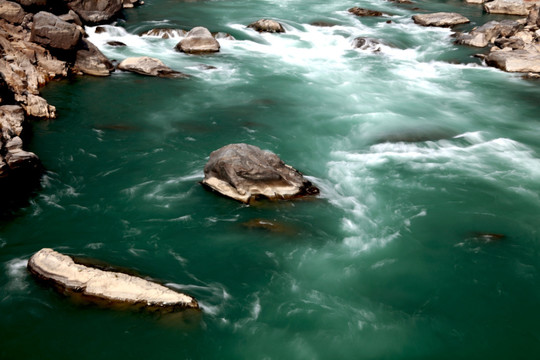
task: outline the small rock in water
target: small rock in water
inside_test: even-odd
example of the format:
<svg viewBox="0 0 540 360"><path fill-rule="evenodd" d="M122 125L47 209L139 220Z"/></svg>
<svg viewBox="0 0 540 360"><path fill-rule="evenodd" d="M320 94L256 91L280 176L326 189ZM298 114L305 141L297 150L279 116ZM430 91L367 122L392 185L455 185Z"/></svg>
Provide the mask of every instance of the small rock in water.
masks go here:
<svg viewBox="0 0 540 360"><path fill-rule="evenodd" d="M278 233L288 235L293 235L298 233L298 231L292 227L272 220L256 218L245 222L241 224L244 227L251 230L262 230L267 231L273 233Z"/></svg>
<svg viewBox="0 0 540 360"><path fill-rule="evenodd" d="M108 41L107 44L111 46L118 47L123 47L128 46L124 43L119 41Z"/></svg>
<svg viewBox="0 0 540 360"><path fill-rule="evenodd" d="M285 31L284 27L278 22L274 20L266 19L260 19L248 25L247 27L259 32L280 33L284 33Z"/></svg>
<svg viewBox="0 0 540 360"><path fill-rule="evenodd" d="M382 12L378 11L361 8L357 7L353 7L348 10L348 12L361 17L377 17L385 15Z"/></svg>
<svg viewBox="0 0 540 360"><path fill-rule="evenodd" d="M314 26L323 27L331 27L336 26L336 24L323 21L314 21L316 22L312 22L310 25Z"/></svg>
<svg viewBox="0 0 540 360"><path fill-rule="evenodd" d="M55 288L68 295L81 296L87 300L96 304L121 305L152 310L176 311L190 308L195 309L199 308L197 301L192 297L172 290L159 284L137 277L118 272L105 271L75 263L72 258L45 247L32 256L28 263L28 268L31 274L40 279L53 284Z"/></svg>
<svg viewBox="0 0 540 360"><path fill-rule="evenodd" d="M271 199L286 199L306 195L315 195L319 193L319 189L306 179L300 172L283 162L277 155L248 144L230 144L211 153L209 160L204 169L205 176L202 182L205 186L223 195L245 203L249 202L259 197Z"/></svg>

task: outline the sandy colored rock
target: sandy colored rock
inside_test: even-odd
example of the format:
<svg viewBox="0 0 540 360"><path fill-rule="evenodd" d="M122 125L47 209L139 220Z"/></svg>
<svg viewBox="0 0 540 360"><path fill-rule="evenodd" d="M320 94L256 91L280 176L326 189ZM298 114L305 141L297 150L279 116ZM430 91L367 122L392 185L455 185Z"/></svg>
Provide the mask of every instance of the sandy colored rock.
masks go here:
<svg viewBox="0 0 540 360"><path fill-rule="evenodd" d="M146 36L159 37L164 39L175 38L180 38L184 37L187 33L187 30L168 28L155 28L141 33L140 32L139 36Z"/></svg>
<svg viewBox="0 0 540 360"><path fill-rule="evenodd" d="M159 284L137 277L117 272L105 271L75 263L72 258L45 247L32 256L28 263L28 268L31 273L41 279L51 282L65 292L75 292L92 299L108 301L114 303L121 303L148 308L159 308L175 310L190 308L198 309L198 302L190 296L175 291Z"/></svg>
<svg viewBox="0 0 540 360"><path fill-rule="evenodd" d="M220 45L218 41L213 37L209 30L203 27L195 27L186 34L185 38L180 41L176 46L176 50L183 52L193 54L213 53L220 51Z"/></svg>
<svg viewBox="0 0 540 360"><path fill-rule="evenodd" d="M22 23L23 20L26 14L22 7L18 4L12 1L0 0L0 18L12 23L18 24Z"/></svg>
<svg viewBox="0 0 540 360"><path fill-rule="evenodd" d="M500 21L491 21L479 27L474 29L469 33L458 33L456 42L460 44L476 47L484 47L493 42L499 37L510 37L518 30L520 26L519 22L511 20L504 20Z"/></svg>
<svg viewBox="0 0 540 360"><path fill-rule="evenodd" d="M526 2L523 0L496 0L494 1L487 2L483 5L486 12L494 14L498 14L517 15L524 16L528 15L528 3L530 6L535 5L531 2Z"/></svg>
<svg viewBox="0 0 540 360"><path fill-rule="evenodd" d="M425 14L421 14L413 15L412 18L415 23L424 26L450 27L455 25L469 23L470 21L469 19L457 13L438 12L438 13Z"/></svg>
<svg viewBox="0 0 540 360"><path fill-rule="evenodd" d="M167 66L160 60L155 58L147 57L132 57L124 60L118 65L118 69L120 70L133 72L144 75L171 78L186 78L190 76L177 71L172 69Z"/></svg>
<svg viewBox="0 0 540 360"><path fill-rule="evenodd" d="M204 170L205 175L202 184L223 195L245 203L249 202L259 197L274 199L285 199L305 195L319 194L319 190L298 171L290 166L285 164L277 155L254 146L242 143L228 145L212 152Z"/></svg>
<svg viewBox="0 0 540 360"><path fill-rule="evenodd" d="M499 51L491 52L486 58L486 63L491 66L493 66L508 72L514 72L527 73L531 72L536 73L540 73L540 52L523 50L515 50L513 51Z"/></svg>

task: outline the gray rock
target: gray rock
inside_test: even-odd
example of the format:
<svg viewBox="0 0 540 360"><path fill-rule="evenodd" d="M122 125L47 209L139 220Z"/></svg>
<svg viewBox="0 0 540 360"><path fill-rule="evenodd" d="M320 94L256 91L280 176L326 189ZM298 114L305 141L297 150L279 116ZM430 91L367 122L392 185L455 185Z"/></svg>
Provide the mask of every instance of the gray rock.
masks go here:
<svg viewBox="0 0 540 360"><path fill-rule="evenodd" d="M413 15L412 18L415 23L424 26L450 27L455 25L469 23L470 21L469 19L457 13L438 12L438 13L425 14L421 14Z"/></svg>
<svg viewBox="0 0 540 360"><path fill-rule="evenodd" d="M76 59L74 65L75 70L77 70L89 75L98 76L108 76L114 69L114 67L107 57L93 44L86 39L82 39L81 41L82 47L76 52Z"/></svg>
<svg viewBox="0 0 540 360"><path fill-rule="evenodd" d="M0 139L8 140L16 136L20 135L23 129L24 115L24 111L21 106L15 105L4 105L0 107Z"/></svg>
<svg viewBox="0 0 540 360"><path fill-rule="evenodd" d="M484 3L484 8L486 12L496 14L519 15L524 16L528 15L528 11L527 4L522 0L497 0L493 1Z"/></svg>
<svg viewBox="0 0 540 360"><path fill-rule="evenodd" d="M34 15L31 36L31 41L56 49L68 50L74 48L81 37L81 32L77 26L64 21L55 15L47 12L42 11Z"/></svg>
<svg viewBox="0 0 540 360"><path fill-rule="evenodd" d="M353 8L348 9L348 12L361 17L377 17L385 15L382 12L378 11L361 8L357 7L353 7Z"/></svg>
<svg viewBox="0 0 540 360"><path fill-rule="evenodd" d="M12 1L0 0L0 18L12 23L17 24L21 24L26 14L20 5Z"/></svg>
<svg viewBox="0 0 540 360"><path fill-rule="evenodd" d="M180 41L176 46L176 50L183 52L192 54L211 53L218 52L220 49L220 45L218 41L213 37L209 30L203 27L195 27L186 34L185 38Z"/></svg>
<svg viewBox="0 0 540 360"><path fill-rule="evenodd" d="M223 195L242 202L247 203L260 197L272 199L285 199L305 195L319 194L319 190L298 171L290 166L285 164L277 155L248 144L231 144L212 152L204 170L205 177L201 184Z"/></svg>
<svg viewBox="0 0 540 360"><path fill-rule="evenodd" d="M149 57L132 57L124 60L118 65L118 69L120 70L133 72L144 75L171 78L185 78L189 77L189 75L173 70L165 65L163 62L158 59L153 58Z"/></svg>
<svg viewBox="0 0 540 360"><path fill-rule="evenodd" d="M118 16L123 7L123 0L75 0L68 3L68 7L79 15L83 22L90 24L96 24L110 21Z"/></svg>
<svg viewBox="0 0 540 360"><path fill-rule="evenodd" d="M60 15L59 17L61 20L81 26L83 26L83 24L79 16L73 10L69 10L67 14Z"/></svg>
<svg viewBox="0 0 540 360"><path fill-rule="evenodd" d="M32 256L28 262L28 268L31 274L38 278L53 284L55 288L64 293L82 296L91 301L98 303L124 304L146 309L180 310L190 308L195 309L199 308L197 301L192 297L175 291L159 284L134 276L118 272L106 271L78 264L70 257L45 247Z"/></svg>
<svg viewBox="0 0 540 360"><path fill-rule="evenodd" d="M501 51L492 51L486 58L486 62L489 66L493 66L508 72L514 72L527 73L531 72L536 73L540 73L540 52L536 51L519 50L509 51Z"/></svg>
<svg viewBox="0 0 540 360"><path fill-rule="evenodd" d="M499 22L495 21L491 21L479 27L474 29L469 33L461 33L457 35L456 43L477 47L484 47L493 42L499 37L509 37L518 31L521 26L519 22L510 20L504 20Z"/></svg>
<svg viewBox="0 0 540 360"><path fill-rule="evenodd" d="M280 33L284 33L285 31L284 27L278 22L274 20L266 19L260 19L248 25L247 27L259 32Z"/></svg>

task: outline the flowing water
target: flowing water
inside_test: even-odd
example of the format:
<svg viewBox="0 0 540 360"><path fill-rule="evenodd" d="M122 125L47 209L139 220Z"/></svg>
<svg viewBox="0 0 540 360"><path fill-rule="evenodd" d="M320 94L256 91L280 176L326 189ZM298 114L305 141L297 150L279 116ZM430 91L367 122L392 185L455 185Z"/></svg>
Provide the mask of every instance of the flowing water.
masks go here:
<svg viewBox="0 0 540 360"><path fill-rule="evenodd" d="M345 1L297 0L207 1L147 0L145 6L125 12L127 17L98 34L88 27L89 38L111 59L121 60L129 56L152 56L191 76L187 79L159 79L118 71L109 78L84 77L49 84L42 93L58 110L58 120L34 123L28 149L37 153L48 170L31 202L0 223L0 359L94 359L98 358L167 359L349 359L454 358L531 359L540 355L540 144L540 83L483 66L470 56L479 50L455 46L449 29L419 27L411 21L414 5L428 11L459 11L474 21L461 30L501 17L482 15L482 8L457 1L419 2L410 6L375 0ZM199 314L165 315L117 311L78 304L34 282L25 269L27 259L43 246L125 267L196 297L204 310ZM319 198L247 206L206 191L199 183L210 152L229 143L246 142L274 152L322 188ZM159 27L188 29L200 25L235 36L235 40L222 39L220 54L193 56L173 51L180 38L139 37L140 32ZM286 34L259 34L245 26L260 18L272 18L284 23ZM391 13L385 18L357 18L346 11L356 5ZM361 36L382 40L379 52L352 48L354 38ZM256 221L277 223L276 232L252 226ZM107 45L112 40L124 42L127 48ZM312 26L315 21L333 23L332 27Z"/></svg>

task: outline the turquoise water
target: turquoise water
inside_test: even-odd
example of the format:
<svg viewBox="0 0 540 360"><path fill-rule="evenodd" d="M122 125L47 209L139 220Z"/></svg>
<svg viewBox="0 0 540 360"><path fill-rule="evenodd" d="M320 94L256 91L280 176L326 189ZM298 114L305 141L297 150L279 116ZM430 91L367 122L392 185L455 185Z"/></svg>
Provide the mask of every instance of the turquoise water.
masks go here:
<svg viewBox="0 0 540 360"><path fill-rule="evenodd" d="M538 233L540 208L539 83L483 66L470 56L478 50L455 46L449 30L414 26L411 7L378 1L210 1L192 2L147 0L146 5L126 12L126 18L100 35L88 28L89 37L111 59L148 55L159 58L174 69L190 74L190 79L159 79L118 72L106 79L87 77L48 84L42 93L58 110L58 120L34 123L29 148L38 154L48 171L31 202L0 223L0 359L61 359L129 358L186 359L275 359L536 358L540 353L540 239ZM68 254L95 258L126 268L197 297L203 309L200 315L185 313L174 316L109 310L77 304L34 282L24 269L29 256L46 246ZM199 183L210 151L234 142L246 142L277 153L285 161L305 173L322 191L318 198L246 206L203 190ZM190 28L199 25L232 34L237 40L221 40L221 53L207 56L189 56L172 50L179 40L137 36L140 32L156 27ZM464 30L494 18L482 14L481 6L464 6L461 1L417 2L416 6L429 11L460 11L475 21ZM258 34L244 26L264 16L280 20L288 31L284 34ZM377 38L388 44L378 53L353 49L350 43L358 36ZM356 18L345 11L355 5L393 13L391 18ZM256 218L282 224L277 232L245 226ZM113 48L105 43L113 39L127 43L127 48ZM334 27L311 27L313 21L332 22Z"/></svg>

